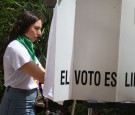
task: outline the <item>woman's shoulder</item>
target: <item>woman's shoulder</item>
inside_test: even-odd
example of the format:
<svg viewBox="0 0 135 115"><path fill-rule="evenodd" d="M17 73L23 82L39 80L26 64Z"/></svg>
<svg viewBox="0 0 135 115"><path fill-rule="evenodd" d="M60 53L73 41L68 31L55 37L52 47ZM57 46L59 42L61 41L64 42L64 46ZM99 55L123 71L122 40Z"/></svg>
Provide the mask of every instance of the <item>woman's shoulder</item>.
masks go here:
<svg viewBox="0 0 135 115"><path fill-rule="evenodd" d="M25 47L19 42L17 40L13 40L12 43L11 41L7 47L7 50L10 50L11 52L14 51L12 52L16 51L14 52L20 52L27 51Z"/></svg>
<svg viewBox="0 0 135 115"><path fill-rule="evenodd" d="M10 42L8 46L9 47L15 47L17 44L17 46L21 46L23 45L16 40L14 40Z"/></svg>
<svg viewBox="0 0 135 115"><path fill-rule="evenodd" d="M23 48L25 49L25 48L21 43L16 40L13 40L13 41L9 43L8 47L11 48L16 48L14 49Z"/></svg>

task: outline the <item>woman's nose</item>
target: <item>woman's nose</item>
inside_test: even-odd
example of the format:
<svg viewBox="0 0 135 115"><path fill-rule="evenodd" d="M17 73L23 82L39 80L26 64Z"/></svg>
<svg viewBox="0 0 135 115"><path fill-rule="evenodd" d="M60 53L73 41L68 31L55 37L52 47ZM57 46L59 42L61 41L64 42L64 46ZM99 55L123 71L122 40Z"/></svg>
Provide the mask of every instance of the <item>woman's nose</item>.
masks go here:
<svg viewBox="0 0 135 115"><path fill-rule="evenodd" d="M40 29L38 32L38 36L41 36L41 32L42 33Z"/></svg>

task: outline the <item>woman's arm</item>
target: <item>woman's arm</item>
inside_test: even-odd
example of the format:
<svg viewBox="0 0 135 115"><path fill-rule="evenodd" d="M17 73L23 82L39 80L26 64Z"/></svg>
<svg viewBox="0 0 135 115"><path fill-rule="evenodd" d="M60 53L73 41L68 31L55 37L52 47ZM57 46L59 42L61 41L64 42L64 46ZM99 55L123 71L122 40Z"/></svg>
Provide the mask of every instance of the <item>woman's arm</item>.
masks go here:
<svg viewBox="0 0 135 115"><path fill-rule="evenodd" d="M29 62L25 64L21 67L19 69L31 76L35 79L42 83L44 83L45 70L42 66L41 68L36 65L32 60L31 62Z"/></svg>

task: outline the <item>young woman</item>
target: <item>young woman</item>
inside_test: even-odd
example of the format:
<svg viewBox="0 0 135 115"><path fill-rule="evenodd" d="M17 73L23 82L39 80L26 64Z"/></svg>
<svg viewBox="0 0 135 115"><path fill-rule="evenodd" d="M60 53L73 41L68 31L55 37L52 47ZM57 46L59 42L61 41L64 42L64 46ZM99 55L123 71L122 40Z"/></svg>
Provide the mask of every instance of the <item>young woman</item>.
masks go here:
<svg viewBox="0 0 135 115"><path fill-rule="evenodd" d="M35 111L34 108L35 102L37 95L38 82L44 83L45 70L41 65L34 53L33 44L34 40L35 42L41 34L42 23L42 19L41 15L37 12L33 11L25 11L18 17L9 35L9 41L10 41L5 51L4 58L4 84L6 88L4 95L4 96L0 105L0 115L35 115Z"/></svg>

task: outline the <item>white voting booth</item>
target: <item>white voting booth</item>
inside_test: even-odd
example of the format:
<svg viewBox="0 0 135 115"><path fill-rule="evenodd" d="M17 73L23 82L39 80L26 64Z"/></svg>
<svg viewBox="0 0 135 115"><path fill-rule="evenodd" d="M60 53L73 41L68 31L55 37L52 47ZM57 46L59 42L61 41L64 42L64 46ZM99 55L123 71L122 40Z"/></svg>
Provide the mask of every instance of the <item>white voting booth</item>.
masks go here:
<svg viewBox="0 0 135 115"><path fill-rule="evenodd" d="M48 44L47 60L46 69L46 73L44 85L44 96L49 98L55 101L60 101L72 99L79 100L104 101L110 102L135 101L135 49L135 0L58 0L55 8L51 26Z"/></svg>

